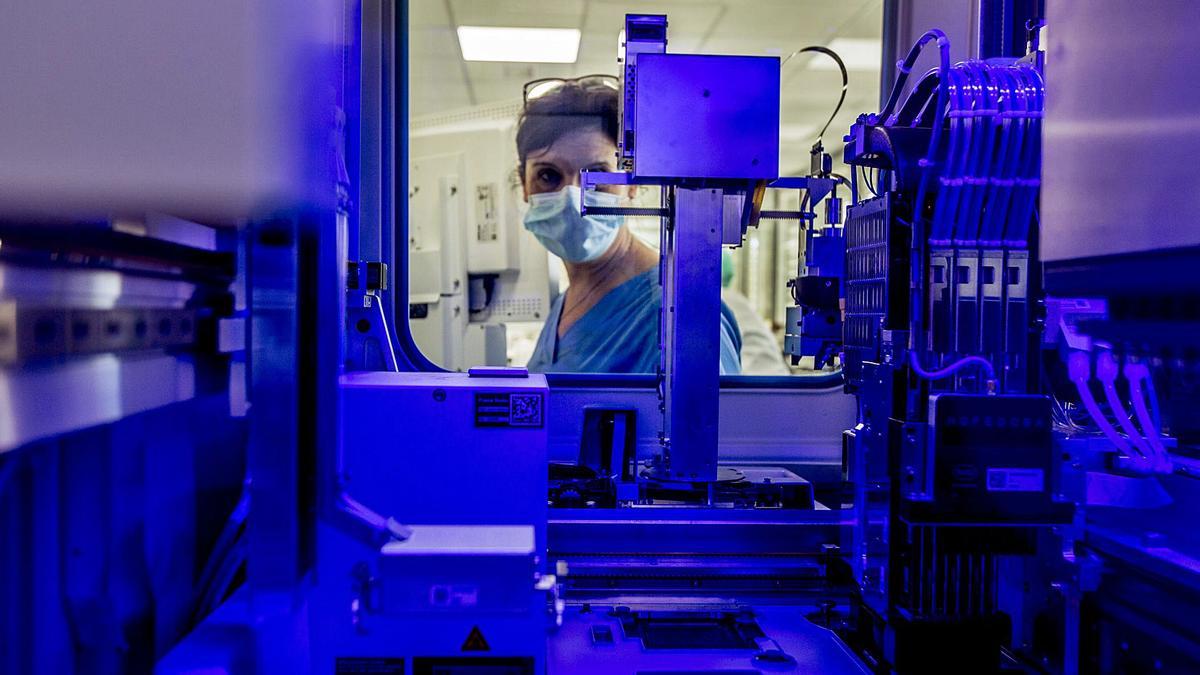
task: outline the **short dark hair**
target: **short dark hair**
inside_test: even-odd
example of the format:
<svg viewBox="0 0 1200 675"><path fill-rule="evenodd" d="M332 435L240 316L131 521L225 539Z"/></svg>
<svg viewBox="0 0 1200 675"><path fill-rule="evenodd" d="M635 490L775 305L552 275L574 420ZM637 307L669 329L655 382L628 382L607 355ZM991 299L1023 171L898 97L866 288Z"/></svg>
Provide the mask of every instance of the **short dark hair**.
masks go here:
<svg viewBox="0 0 1200 675"><path fill-rule="evenodd" d="M562 136L581 129L595 128L601 131L616 145L618 140L618 92L610 87L584 87L571 81L546 94L529 101L518 118L516 141L519 161L518 170L520 178L524 181L524 169L528 153L549 147Z"/></svg>

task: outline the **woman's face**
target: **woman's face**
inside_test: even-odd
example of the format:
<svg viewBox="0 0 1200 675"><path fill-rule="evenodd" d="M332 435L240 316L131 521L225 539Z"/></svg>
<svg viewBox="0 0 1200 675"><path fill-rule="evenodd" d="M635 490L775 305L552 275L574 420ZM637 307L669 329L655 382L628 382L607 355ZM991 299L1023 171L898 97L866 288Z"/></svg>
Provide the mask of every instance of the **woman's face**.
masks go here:
<svg viewBox="0 0 1200 675"><path fill-rule="evenodd" d="M527 155L522 179L524 200L528 201L530 194L555 192L569 185L580 186L580 171L614 172L616 168L616 146L600 129L580 129L561 136L549 147L531 152ZM637 186L599 186L599 190L633 197Z"/></svg>

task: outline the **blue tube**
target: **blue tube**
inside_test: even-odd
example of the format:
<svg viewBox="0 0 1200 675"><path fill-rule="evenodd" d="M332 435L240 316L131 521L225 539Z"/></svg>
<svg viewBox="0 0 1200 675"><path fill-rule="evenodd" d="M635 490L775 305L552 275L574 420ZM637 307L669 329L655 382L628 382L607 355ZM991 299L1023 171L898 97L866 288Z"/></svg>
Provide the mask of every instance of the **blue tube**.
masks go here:
<svg viewBox="0 0 1200 675"><path fill-rule="evenodd" d="M931 371L925 370L920 364L918 354L914 351L910 351L910 367L920 378L932 380L943 379L968 366L975 365L981 367L985 372L990 389L994 384L996 380L995 370L991 362L981 356L967 356L945 367Z"/></svg>
<svg viewBox="0 0 1200 675"><path fill-rule="evenodd" d="M1030 114L1034 105L1026 82L1016 69L1009 69L1007 76L1013 80L1014 102L1014 116L1012 120L1015 137L1014 142L1015 148L1011 162L1011 168L1007 169L1006 178L1012 183L1007 191L1010 196L1005 220L1001 221L1005 226L1003 237L1005 244L1016 247L1022 247L1027 243L1029 214L1025 211L1026 192L1019 184L1026 176L1027 168L1026 164L1031 144Z"/></svg>
<svg viewBox="0 0 1200 675"><path fill-rule="evenodd" d="M1131 396L1139 424L1149 444L1153 450L1157 469L1170 474L1173 470L1173 463L1159 435L1160 424L1153 418L1146 405L1146 394L1141 384L1153 382L1149 370L1144 364L1127 363L1124 368L1124 374L1130 385ZM1151 383L1150 388L1151 403L1157 413L1157 404Z"/></svg>
<svg viewBox="0 0 1200 675"><path fill-rule="evenodd" d="M976 225L976 239L986 246L994 238L992 230L995 212L994 205L997 187L996 165L998 157L1003 157L1007 148L1007 127L1004 119L1001 115L1008 103L1000 74L991 73L984 74L983 69L977 65L977 76L982 80L986 79L987 102L982 113L982 123L986 125L986 147L993 151L985 160L982 153L984 148L980 147L980 155L976 157L976 165L972 176L977 180L973 183L972 202L973 209L971 215Z"/></svg>
<svg viewBox="0 0 1200 675"><path fill-rule="evenodd" d="M1155 427L1161 429L1162 427L1161 413L1156 390L1153 379L1147 370L1144 380L1146 386L1145 390L1150 400L1151 418Z"/></svg>
<svg viewBox="0 0 1200 675"><path fill-rule="evenodd" d="M1029 103L1027 117L1025 118L1026 136L1020 170L1016 182L1017 204L1011 221L1014 229L1006 233L1006 239L1014 246L1026 246L1030 238L1030 227L1040 185L1041 130L1044 105L1044 83L1040 73L1030 65L1013 69L1014 74L1024 82Z"/></svg>
<svg viewBox="0 0 1200 675"><path fill-rule="evenodd" d="M970 142L966 148L962 163L962 184L959 204L955 217L955 226L953 234L954 243L961 245L974 238L973 230L977 230L977 216L973 215L972 205L979 178L979 159L986 144L990 144L990 122L987 110L990 106L980 71L975 62L967 62L959 65L967 82L971 100L970 106L971 114L969 125L971 129Z"/></svg>
<svg viewBox="0 0 1200 675"><path fill-rule="evenodd" d="M964 143L969 143L969 130L966 128L970 112L965 93L966 82L962 72L956 67L950 73L950 86L951 98L949 144L945 169L939 178L940 184L938 196L935 205L933 223L930 234L930 243L934 245L949 246L957 202L962 182L962 160L967 154L964 148Z"/></svg>
<svg viewBox="0 0 1200 675"><path fill-rule="evenodd" d="M892 112L898 102L900 94L903 90L910 72L924 46L930 41L937 40L940 47L945 42L944 57L945 65L940 69L942 83L938 85L940 89L944 88L945 75L949 70L949 44L945 34L941 30L931 29L921 36L913 46L904 60L897 65L900 71L888 100L879 115L885 126L890 126L896 123Z"/></svg>
<svg viewBox="0 0 1200 675"><path fill-rule="evenodd" d="M921 172L916 200L913 207L912 227L913 231L913 260L912 273L914 277L912 302L915 307L923 306L923 299L919 294L926 284L926 273L925 264L928 235L925 224L923 214L930 173L936 162L949 95L950 45L948 38L942 31L934 29L927 32L914 47L909 56L915 60L915 52L928 41L936 39L940 52L939 84L937 101L927 156L921 162ZM913 326L909 338L911 348L923 342L924 329L921 311L914 311L912 322ZM895 98L899 93L893 92Z"/></svg>
<svg viewBox="0 0 1200 675"><path fill-rule="evenodd" d="M1021 141L1021 131L1017 116L1022 105L1017 96L1017 89L1007 69L999 68L991 73L996 83L997 99L994 125L998 128L997 152L987 168L987 197L981 236L985 246L1001 246L1012 195L1012 180L1016 170Z"/></svg>
<svg viewBox="0 0 1200 675"><path fill-rule="evenodd" d="M1118 451L1136 465L1142 459L1132 453L1130 445L1118 433L1101 410L1090 389L1089 382L1091 370L1090 357L1086 352L1072 352L1068 361L1069 377L1076 387L1083 405L1099 428ZM1148 465L1141 468L1149 470Z"/></svg>
<svg viewBox="0 0 1200 675"><path fill-rule="evenodd" d="M1035 147L1035 138L1036 130L1032 123L1036 105L1027 82L1018 68L1009 69L1010 78L1013 78L1022 117L1017 118L1017 127L1019 131L1017 152L1013 158L1013 166L1011 174L1013 185L1009 190L1011 194L1011 204L1004 237L1006 244L1022 248L1027 245L1029 239L1028 235L1032 204L1037 192L1036 188L1031 192L1023 185L1024 181L1031 176L1030 172L1036 170L1029 165L1031 154Z"/></svg>
<svg viewBox="0 0 1200 675"><path fill-rule="evenodd" d="M979 171L978 160L985 144L991 144L989 110L991 104L978 69L974 62L959 63L969 94L970 117L968 121L968 143L964 146L960 172L962 177L962 183L957 200L957 208L953 216L955 224L953 239L961 243L968 237L963 233L967 224L974 224L977 218L972 215L971 204Z"/></svg>
<svg viewBox="0 0 1200 675"><path fill-rule="evenodd" d="M1140 435L1131 420L1131 416L1120 397L1116 389L1116 380L1119 370L1115 358L1111 352L1105 351L1099 354L1097 358L1096 371L1097 378L1101 383L1109 407L1117 421L1120 428L1140 456L1149 461L1155 460L1154 451L1149 442Z"/></svg>
<svg viewBox="0 0 1200 675"><path fill-rule="evenodd" d="M996 114L999 98L997 86L989 68L981 62L973 61L966 64L977 93L978 101L976 120L977 130L964 188L966 202L959 219L960 226L955 242L964 245L974 245L979 241L985 199L991 171L998 130Z"/></svg>

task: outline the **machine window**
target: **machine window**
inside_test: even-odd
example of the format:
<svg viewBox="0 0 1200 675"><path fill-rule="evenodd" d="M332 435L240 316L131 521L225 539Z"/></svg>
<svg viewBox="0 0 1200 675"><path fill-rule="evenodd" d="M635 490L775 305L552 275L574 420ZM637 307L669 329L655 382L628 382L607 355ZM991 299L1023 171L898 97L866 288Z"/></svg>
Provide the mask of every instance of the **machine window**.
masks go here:
<svg viewBox="0 0 1200 675"><path fill-rule="evenodd" d="M639 140L621 121L629 80L621 63L624 16L641 10L635 2L586 3L517 22L505 6L485 0L411 3L409 21L408 325L415 345L436 365L461 372L476 366L527 366L531 371L653 373L659 368L661 291L660 268L662 188L642 185L579 190L579 171L622 172L617 151L647 154L662 146L645 130ZM781 3L753 30L744 30L724 13L758 15L759 3L743 0L716 4L677 3L670 13L671 52L778 57L781 62L778 176L802 176L811 173L810 151L828 120L823 149L832 157L829 173L849 177L849 169L841 161L841 133L860 111L879 107L882 1L820 4ZM841 288L801 290L796 278L841 258L842 248L813 247L805 232L840 226L849 200L848 181L833 200L802 204L802 190L766 190L762 211L791 214L804 207L815 214L806 231L797 219L762 218L722 252L720 297L721 373L751 375L811 375L840 369ZM481 53L460 28L514 26L575 30L579 44L573 53L547 56ZM796 51L808 45L826 45L842 55L850 80L840 111L830 119L842 87L838 65L824 53ZM580 204L640 210L641 214L580 216ZM527 46L548 46L549 38L530 32ZM688 145L724 142L696 136Z"/></svg>

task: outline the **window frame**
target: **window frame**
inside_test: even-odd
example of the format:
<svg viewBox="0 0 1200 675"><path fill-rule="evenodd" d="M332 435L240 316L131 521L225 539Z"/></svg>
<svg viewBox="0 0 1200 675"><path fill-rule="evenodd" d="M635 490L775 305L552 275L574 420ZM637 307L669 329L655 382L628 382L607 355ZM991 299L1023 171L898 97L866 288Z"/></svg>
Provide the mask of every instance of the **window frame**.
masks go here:
<svg viewBox="0 0 1200 675"><path fill-rule="evenodd" d="M391 333L398 369L403 372L449 372L423 355L413 337L409 320L408 239L409 223L408 200L396 197L408 194L409 172L409 0L396 0L392 40L385 38L381 112L383 117L381 147L383 185L391 185L391 189L383 191L381 214L381 253L388 270L392 301L384 303L385 318L392 328ZM845 383L842 368L832 372L809 375L724 375L720 377L720 389L780 389L815 390L841 387ZM651 389L656 388L658 376L654 374L549 373L546 378L552 387L575 387Z"/></svg>

